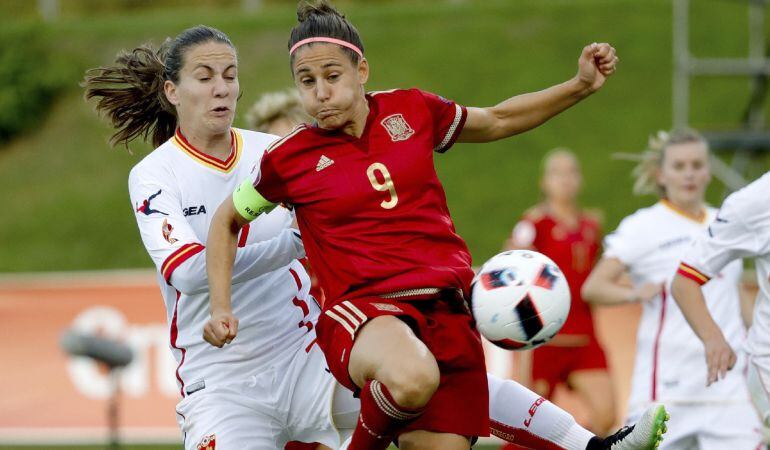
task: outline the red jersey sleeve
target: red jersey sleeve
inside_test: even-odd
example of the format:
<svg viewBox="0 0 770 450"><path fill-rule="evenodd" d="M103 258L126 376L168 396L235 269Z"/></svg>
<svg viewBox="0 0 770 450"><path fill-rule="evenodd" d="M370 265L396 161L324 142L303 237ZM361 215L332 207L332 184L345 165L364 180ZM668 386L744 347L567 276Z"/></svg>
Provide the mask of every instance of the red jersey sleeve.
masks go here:
<svg viewBox="0 0 770 450"><path fill-rule="evenodd" d="M433 135L434 151L442 153L449 149L455 142L463 128L467 115L467 111L465 107L437 95L419 90L414 90L420 94L423 99L432 118L433 126Z"/></svg>
<svg viewBox="0 0 770 450"><path fill-rule="evenodd" d="M253 174L254 178L253 184L256 190L266 199L274 203L291 203L288 198L287 185L285 181L281 177L277 165L279 162L277 156L268 151L263 154L261 162L255 169Z"/></svg>

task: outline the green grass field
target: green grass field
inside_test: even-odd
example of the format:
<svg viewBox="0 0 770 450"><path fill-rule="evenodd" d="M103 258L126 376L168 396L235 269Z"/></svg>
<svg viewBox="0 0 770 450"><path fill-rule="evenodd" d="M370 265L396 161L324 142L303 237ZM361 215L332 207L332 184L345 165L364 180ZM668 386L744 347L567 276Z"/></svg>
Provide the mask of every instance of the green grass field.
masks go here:
<svg viewBox="0 0 770 450"><path fill-rule="evenodd" d="M556 146L570 146L582 158L585 171L584 205L604 209L608 230L635 209L655 199L631 197L630 163L610 159L612 152L641 150L649 133L670 126L671 54L671 8L668 0L551 0L432 2L421 0L373 3L344 2L344 10L361 31L373 72L369 89L418 86L469 105L489 105L515 94L540 89L573 76L581 46L594 41L612 41L622 59L619 71L602 92L535 131L496 144L458 146L436 162L459 233L465 237L478 263L495 253L518 216L538 199L539 160L544 152ZM106 143L111 130L84 101L75 77L68 92L59 98L37 128L0 147L0 177L3 212L0 218L0 272L145 267L151 265L140 242L127 195L126 180L128 171L150 148L136 143L131 156L122 148L110 149ZM236 125L241 125L245 111L259 94L291 85L285 46L294 17L293 2L272 2L257 15L230 8L166 9L68 17L46 27L46 33L55 38L56 50L84 68L110 63L117 51L150 40L156 43L198 22L213 25L227 32L239 49L242 96ZM694 54L704 56L740 56L746 53L746 8L744 2L693 0L692 38ZM694 125L724 127L738 122L748 98L748 82L738 79L699 81L693 94ZM711 202L720 203L721 186L710 191ZM766 161L753 167L755 175L770 167Z"/></svg>

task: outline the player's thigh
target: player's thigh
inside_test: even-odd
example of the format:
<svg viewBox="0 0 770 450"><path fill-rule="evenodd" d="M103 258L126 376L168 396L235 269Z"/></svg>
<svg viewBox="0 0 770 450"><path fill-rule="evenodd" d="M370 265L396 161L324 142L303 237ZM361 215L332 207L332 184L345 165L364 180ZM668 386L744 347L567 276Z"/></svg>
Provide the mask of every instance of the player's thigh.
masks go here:
<svg viewBox="0 0 770 450"><path fill-rule="evenodd" d="M757 410L761 420L763 421L765 427L770 427L770 357L762 357L750 356L748 363L748 377L747 381L752 401Z"/></svg>
<svg viewBox="0 0 770 450"><path fill-rule="evenodd" d="M266 413L260 413L251 405L239 400L237 394L226 394L214 392L208 393L201 392L184 399L177 407L180 427L183 433L185 450L215 449L220 450L272 450L281 446L283 441L280 437L280 427L272 416Z"/></svg>
<svg viewBox="0 0 770 450"><path fill-rule="evenodd" d="M326 366L323 353L317 346L312 346L306 351L301 351L295 357L285 374L285 378L279 386L278 396L282 399L288 399L288 424L286 432L291 440L307 442L317 442L336 449L341 443L335 422L332 416L332 402L335 388L338 384L332 375L325 370Z"/></svg>
<svg viewBox="0 0 770 450"><path fill-rule="evenodd" d="M761 431L761 426L757 412L751 403L747 399L743 401L737 401L727 404L711 406L708 411L698 414L702 422L702 430L698 435L698 440L700 444L700 450L714 450L718 449L739 450L754 450L758 448L765 449L767 445L763 445L764 437Z"/></svg>
<svg viewBox="0 0 770 450"><path fill-rule="evenodd" d="M367 380L376 379L393 391L395 386L407 386L415 380L424 381L424 377L434 378L437 384L439 373L437 362L427 347L406 323L397 317L386 315L370 319L358 333L352 348L348 368L350 376L359 387L363 387Z"/></svg>
<svg viewBox="0 0 770 450"><path fill-rule="evenodd" d="M696 435L685 435L687 436L682 436L672 439L664 438L659 447L658 450L700 450L698 440ZM725 450L734 450L732 449L722 449Z"/></svg>
<svg viewBox="0 0 770 450"><path fill-rule="evenodd" d="M767 447L759 433L736 436L724 436L702 435L698 436L698 450L765 450Z"/></svg>
<svg viewBox="0 0 770 450"><path fill-rule="evenodd" d="M448 450L465 450L470 449L470 440L466 437L455 434L447 433L438 433L419 430L405 433L399 436L399 449L404 450L433 450L437 449Z"/></svg>
<svg viewBox="0 0 770 450"><path fill-rule="evenodd" d="M352 392L340 384L335 382L332 400L332 416L334 423L342 435L345 430L352 430L357 426L357 421L361 406L360 400L354 396Z"/></svg>
<svg viewBox="0 0 770 450"><path fill-rule="evenodd" d="M568 377L568 383L585 402L588 406L590 411L592 424L596 429L597 434L603 435L609 431L615 422L615 406L614 391L610 376L606 369L585 369L572 372Z"/></svg>

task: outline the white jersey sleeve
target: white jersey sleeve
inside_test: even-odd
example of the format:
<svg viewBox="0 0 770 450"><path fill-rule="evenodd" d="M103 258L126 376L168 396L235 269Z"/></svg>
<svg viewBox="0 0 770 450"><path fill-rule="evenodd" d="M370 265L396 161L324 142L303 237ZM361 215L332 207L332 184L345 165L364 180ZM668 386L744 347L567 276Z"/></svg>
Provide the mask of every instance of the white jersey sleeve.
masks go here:
<svg viewBox="0 0 770 450"><path fill-rule="evenodd" d="M631 266L639 260L646 252L645 240L642 231L638 212L623 219L615 231L607 235L604 239L604 250L603 257L608 258L618 258L625 266Z"/></svg>
<svg viewBox="0 0 770 450"><path fill-rule="evenodd" d="M727 197L713 222L709 226L707 233L700 234L682 260L678 270L679 274L695 281L702 285L719 273L729 262L742 258L751 258L770 253L770 227L762 226L763 220L758 220L760 215L767 215L766 207L755 204L761 192L755 192L750 186L743 190L739 191Z"/></svg>
<svg viewBox="0 0 770 450"><path fill-rule="evenodd" d="M162 178L135 168L129 176L129 192L143 243L148 253L166 282L182 293L191 294L205 292L208 288L205 260L205 240L198 237L184 216L182 204L173 188L158 180ZM288 265L291 261L305 256L299 233L295 230L284 227L274 231L272 237L266 234L261 235L265 240L240 247L236 253L233 270L233 283L237 284ZM281 222L266 217L265 222ZM281 211L276 211L275 216L281 215ZM263 230L270 227L256 227Z"/></svg>

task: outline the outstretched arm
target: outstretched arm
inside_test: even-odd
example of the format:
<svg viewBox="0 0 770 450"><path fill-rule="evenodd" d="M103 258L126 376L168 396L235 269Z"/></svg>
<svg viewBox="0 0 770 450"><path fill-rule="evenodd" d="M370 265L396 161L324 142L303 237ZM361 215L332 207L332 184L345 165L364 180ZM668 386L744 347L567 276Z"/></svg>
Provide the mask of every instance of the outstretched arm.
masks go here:
<svg viewBox="0 0 770 450"><path fill-rule="evenodd" d="M613 257L604 257L596 265L581 289L581 294L584 300L592 304L611 305L635 302L644 302L654 299L661 291L661 286L653 283L646 283L636 288L624 285L622 281L626 269L621 261Z"/></svg>
<svg viewBox="0 0 770 450"><path fill-rule="evenodd" d="M224 201L217 210L212 220L208 234L206 262L209 283L211 318L204 328L204 339L211 344L220 347L232 341L237 333L238 321L232 313L231 291L233 264L237 248L237 235L243 225L255 219L258 215L271 209L275 206L260 196L248 180L237 188L232 198Z"/></svg>
<svg viewBox="0 0 770 450"><path fill-rule="evenodd" d="M602 87L607 78L615 72L618 58L613 47L606 43L593 43L584 48L578 62L579 68L578 73L570 80L538 92L524 94L513 97L495 106L486 108L468 108L467 119L458 140L462 142L488 142L516 135L536 127L590 95Z"/></svg>
<svg viewBox="0 0 770 450"><path fill-rule="evenodd" d="M675 300L687 321L695 333L704 344L708 371L706 386L708 386L720 379L724 379L728 370L732 369L736 362L736 354L727 342L721 330L712 317L706 305L706 301L699 284L692 279L685 276L680 272L675 277L672 284L672 293Z"/></svg>
<svg viewBox="0 0 770 450"><path fill-rule="evenodd" d="M224 201L217 210L211 223L208 238L208 248L206 256L206 264L210 294L210 303L211 319L204 328L204 337L207 342L218 347L231 342L237 334L238 320L232 315L231 290L233 265L236 252L238 231L248 221L239 215L230 201Z"/></svg>

